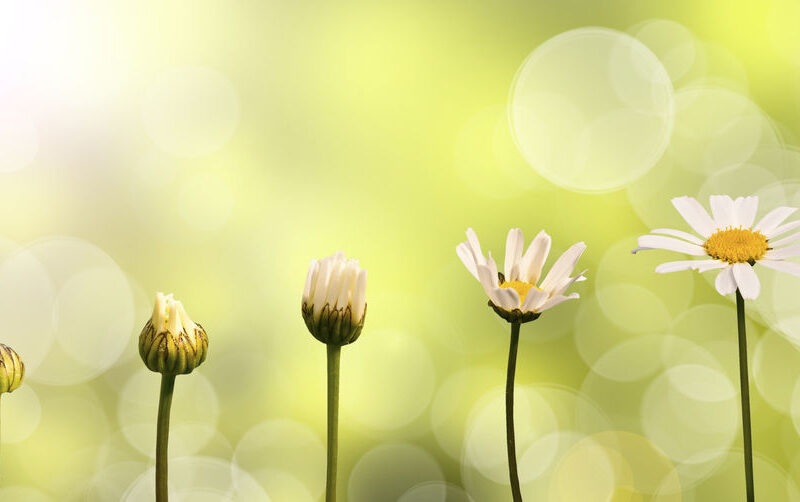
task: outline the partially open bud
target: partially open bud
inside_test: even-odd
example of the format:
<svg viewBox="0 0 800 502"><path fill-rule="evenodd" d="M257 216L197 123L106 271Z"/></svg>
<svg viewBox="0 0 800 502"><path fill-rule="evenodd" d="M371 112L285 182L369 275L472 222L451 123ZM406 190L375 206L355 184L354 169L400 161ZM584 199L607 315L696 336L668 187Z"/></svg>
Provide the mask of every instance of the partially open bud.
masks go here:
<svg viewBox="0 0 800 502"><path fill-rule="evenodd" d="M4 344L0 344L0 393L12 392L20 387L24 378L25 370L24 364L18 354L12 349Z"/></svg>
<svg viewBox="0 0 800 502"><path fill-rule="evenodd" d="M205 360L208 349L208 339L205 331L200 324L194 323L187 314L181 302L174 299L172 294L166 295L159 292L156 296L155 306L152 316L147 322L141 333L139 340L139 351L142 359L150 370L164 374L169 374L173 375L190 373Z"/></svg>
<svg viewBox="0 0 800 502"><path fill-rule="evenodd" d="M352 343L359 337L364 323L366 308L366 300L365 296L367 271L359 267L357 259L347 259L342 251L318 261L312 260L309 269L303 294L301 311L306 325L313 336L323 343L340 346Z"/></svg>

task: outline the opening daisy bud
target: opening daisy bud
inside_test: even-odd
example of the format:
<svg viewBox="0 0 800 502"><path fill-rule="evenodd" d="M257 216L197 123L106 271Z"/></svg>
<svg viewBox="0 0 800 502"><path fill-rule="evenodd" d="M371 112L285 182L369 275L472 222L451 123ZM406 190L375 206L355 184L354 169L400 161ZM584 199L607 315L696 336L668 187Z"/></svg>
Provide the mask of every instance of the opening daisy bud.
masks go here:
<svg viewBox="0 0 800 502"><path fill-rule="evenodd" d="M576 282L584 280L584 271L572 276L573 270L586 247L583 242L576 243L560 256L545 276L543 269L551 248L551 240L548 234L542 231L535 237L523 254L524 238L521 229L515 228L510 230L507 237L503 274L498 271L498 267L491 253L484 255L477 235L471 227L467 231L467 241L460 243L456 249L457 254L471 274L480 282L489 298L488 304L502 318L511 323L525 323L536 319L545 311L565 301L580 297L577 293L565 294L568 288Z"/></svg>
<svg viewBox="0 0 800 502"><path fill-rule="evenodd" d="M339 346L350 344L358 338L363 327L366 310L366 287L367 271L360 268L357 260L346 258L342 251L320 260L311 260L303 294L301 310L303 318L310 333L318 340L324 343Z"/></svg>
<svg viewBox="0 0 800 502"><path fill-rule="evenodd" d="M189 317L180 301L175 300L172 294L165 295L161 292L157 293L153 313L140 334L139 343L139 349L140 355L146 366L152 371L164 374L174 375L190 373L205 360L208 349L208 339L205 331L200 324L194 323Z"/></svg>
<svg viewBox="0 0 800 502"><path fill-rule="evenodd" d="M4 344L0 344L0 394L12 392L20 387L24 378L25 370L24 364L18 354L12 349Z"/></svg>

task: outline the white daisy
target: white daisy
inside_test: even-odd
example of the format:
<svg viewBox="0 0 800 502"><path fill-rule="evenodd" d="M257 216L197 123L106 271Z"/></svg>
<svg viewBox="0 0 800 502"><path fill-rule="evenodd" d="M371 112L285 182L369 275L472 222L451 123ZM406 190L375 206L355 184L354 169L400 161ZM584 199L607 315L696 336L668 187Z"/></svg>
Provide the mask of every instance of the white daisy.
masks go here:
<svg viewBox="0 0 800 502"><path fill-rule="evenodd" d="M674 261L659 264L654 271L661 273L692 269L702 272L716 269L720 270L716 280L716 290L724 296L733 293L738 289L744 299L756 299L760 291L760 283L754 268L757 264L800 277L800 264L785 259L800 256L800 244L788 245L800 240L800 232L780 239L774 239L792 230L800 228L800 220L783 223L797 208L779 207L769 212L754 225L758 204L758 196L732 198L726 195L714 195L710 197L711 215L693 197L683 196L672 199L672 203L684 219L700 237L683 231L671 229L656 229L638 239L639 248L632 251L664 249L696 256L707 256L711 259Z"/></svg>
<svg viewBox="0 0 800 502"><path fill-rule="evenodd" d="M571 278L574 267L587 246L582 242L575 244L561 255L544 278L540 281L543 268L551 246L551 237L543 230L537 235L523 254L524 236L519 228L510 229L507 238L503 274L499 274L496 264L489 251L488 257L483 255L478 238L473 229L469 228L466 233L468 240L459 244L456 249L458 256L472 275L479 280L496 311L507 320L514 322L532 320L542 312L570 299L575 299L579 297L578 293L563 295L574 282L586 280L582 272ZM513 320L502 313L513 314Z"/></svg>

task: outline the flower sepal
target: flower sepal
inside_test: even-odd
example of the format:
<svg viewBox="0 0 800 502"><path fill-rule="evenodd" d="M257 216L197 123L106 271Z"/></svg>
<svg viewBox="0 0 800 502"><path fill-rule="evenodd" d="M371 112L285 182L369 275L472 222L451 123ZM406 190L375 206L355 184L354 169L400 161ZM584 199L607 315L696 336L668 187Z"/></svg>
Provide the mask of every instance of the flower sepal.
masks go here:
<svg viewBox="0 0 800 502"><path fill-rule="evenodd" d="M523 324L538 319L542 313L540 313L530 311L528 312L524 312L519 309L507 310L497 306L490 299L487 304L502 318L508 322L511 323Z"/></svg>
<svg viewBox="0 0 800 502"><path fill-rule="evenodd" d="M364 305L363 312L360 319L354 322L352 315L352 310L349 305L344 308L331 308L329 304L324 305L319 315L314 316L314 305L303 302L301 310L304 321L312 336L323 343L342 347L355 342L359 337L363 328L366 314L366 302Z"/></svg>

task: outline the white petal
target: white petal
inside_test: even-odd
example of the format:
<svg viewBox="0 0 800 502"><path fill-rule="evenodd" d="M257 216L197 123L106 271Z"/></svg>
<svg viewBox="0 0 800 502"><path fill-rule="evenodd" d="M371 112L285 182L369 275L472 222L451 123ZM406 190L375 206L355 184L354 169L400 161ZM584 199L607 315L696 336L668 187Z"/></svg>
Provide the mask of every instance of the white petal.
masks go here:
<svg viewBox="0 0 800 502"><path fill-rule="evenodd" d="M346 308L351 302L351 296L355 290L356 280L358 273L358 268L356 260L351 259L342 267L342 277L339 286L339 291L337 296L335 305L332 304L332 307L339 308Z"/></svg>
<svg viewBox="0 0 800 502"><path fill-rule="evenodd" d="M795 229L800 227L800 219L795 221L789 222L782 225L769 232L761 232L769 239L781 235L787 232Z"/></svg>
<svg viewBox="0 0 800 502"><path fill-rule="evenodd" d="M498 284L498 280L497 275L492 273L487 265L478 265L477 268L480 282L484 290L488 296L492 299L492 292L497 288Z"/></svg>
<svg viewBox="0 0 800 502"><path fill-rule="evenodd" d="M534 288L532 288L526 296L525 301L520 309L524 312L528 312L535 311L549 296L547 292Z"/></svg>
<svg viewBox="0 0 800 502"><path fill-rule="evenodd" d="M509 310L519 309L521 305L519 295L515 289L511 288L496 288L493 292L494 297L493 301L498 306L504 309Z"/></svg>
<svg viewBox="0 0 800 502"><path fill-rule="evenodd" d="M684 196L672 198L672 203L687 223L700 235L706 238L716 231L716 227L714 222L702 205L692 197Z"/></svg>
<svg viewBox="0 0 800 502"><path fill-rule="evenodd" d="M722 228L733 227L738 224L734 210L734 202L728 195L712 195L709 199L715 224L717 228Z"/></svg>
<svg viewBox="0 0 800 502"><path fill-rule="evenodd" d="M519 279L519 269L518 264L522 255L524 237L520 228L514 228L508 231L506 244L504 266L504 276L506 281L512 281Z"/></svg>
<svg viewBox="0 0 800 502"><path fill-rule="evenodd" d="M548 256L551 246L551 238L543 229L534 239L528 248L522 260L522 265L520 270L523 281L536 284L540 278L543 266Z"/></svg>
<svg viewBox="0 0 800 502"><path fill-rule="evenodd" d="M734 209L736 214L737 224L742 226L744 228L752 228L758 207L758 196L749 196L747 197L738 197L734 202Z"/></svg>
<svg viewBox="0 0 800 502"><path fill-rule="evenodd" d="M482 252L479 240L476 233L472 228L468 228L466 232L467 237L474 256L477 264L481 264L485 263L485 258Z"/></svg>
<svg viewBox="0 0 800 502"><path fill-rule="evenodd" d="M362 269L358 272L358 276L356 280L356 286L352 302L352 309L353 321L356 322L360 321L365 309L366 303L366 294L367 270Z"/></svg>
<svg viewBox="0 0 800 502"><path fill-rule="evenodd" d="M573 283L582 281L586 279L583 274L587 271L585 270L578 274L574 277L567 277L563 279L561 283L554 288L550 293L550 296L559 296L563 294Z"/></svg>
<svg viewBox="0 0 800 502"><path fill-rule="evenodd" d="M537 308L536 311L541 312L549 309L565 301L579 298L579 293L571 293L570 295L564 296L560 296L552 297Z"/></svg>
<svg viewBox="0 0 800 502"><path fill-rule="evenodd" d="M798 209L796 208L782 206L771 211L760 220L754 229L763 233L766 235L773 231L788 217Z"/></svg>
<svg viewBox="0 0 800 502"><path fill-rule="evenodd" d="M475 257L472 251L471 247L468 242L461 242L456 248L457 255L468 270L476 279L478 279L476 263Z"/></svg>
<svg viewBox="0 0 800 502"><path fill-rule="evenodd" d="M646 235L638 238L638 244L640 248L653 249L662 249L674 251L697 256L707 255L704 248L698 245L669 237L654 235Z"/></svg>
<svg viewBox="0 0 800 502"><path fill-rule="evenodd" d="M666 262L658 265L654 271L658 273L667 273L691 269L699 270L701 272L725 267L729 264L716 260L710 259L708 260L690 260Z"/></svg>
<svg viewBox="0 0 800 502"><path fill-rule="evenodd" d="M650 232L656 234L660 234L669 235L680 238L698 245L702 245L704 241L693 235L679 230L671 229L655 229Z"/></svg>
<svg viewBox="0 0 800 502"><path fill-rule="evenodd" d="M486 262L486 266L487 266L491 274L494 283L497 284L499 283L499 276L496 262L492 256L491 252L488 253L488 258Z"/></svg>
<svg viewBox="0 0 800 502"><path fill-rule="evenodd" d="M327 295L328 283L330 275L331 261L330 259L324 259L320 261L320 266L314 291L312 298L312 304L316 306L315 310L315 314L320 313L325 301Z"/></svg>
<svg viewBox="0 0 800 502"><path fill-rule="evenodd" d="M728 295L735 292L737 286L732 273L732 267L727 267L720 271L715 280L715 286L718 292L722 295Z"/></svg>
<svg viewBox="0 0 800 502"><path fill-rule="evenodd" d="M763 259L757 262L759 264L775 270L791 274L800 277L800 263L793 262L781 260L771 260Z"/></svg>
<svg viewBox="0 0 800 502"><path fill-rule="evenodd" d="M302 299L303 303L308 303L313 293L313 289L316 280L319 267L317 260L312 259L310 263L305 284Z"/></svg>
<svg viewBox="0 0 800 502"><path fill-rule="evenodd" d="M573 245L558 258L551 268L539 287L543 290L548 291L552 291L556 286L560 284L563 279L571 274L578 260L586 248L585 243L580 242Z"/></svg>
<svg viewBox="0 0 800 502"><path fill-rule="evenodd" d="M782 259L795 257L800 256L800 244L796 244L791 246L790 246L779 249L772 249L767 251L764 258L772 260Z"/></svg>
<svg viewBox="0 0 800 502"><path fill-rule="evenodd" d="M800 233L796 233L786 237L778 240L774 242L770 241L769 243L770 247L775 248L800 240Z"/></svg>
<svg viewBox="0 0 800 502"><path fill-rule="evenodd" d="M733 275L740 293L744 299L755 299L759 296L760 290L760 283L757 275L752 266L747 263L735 263L732 268Z"/></svg>

